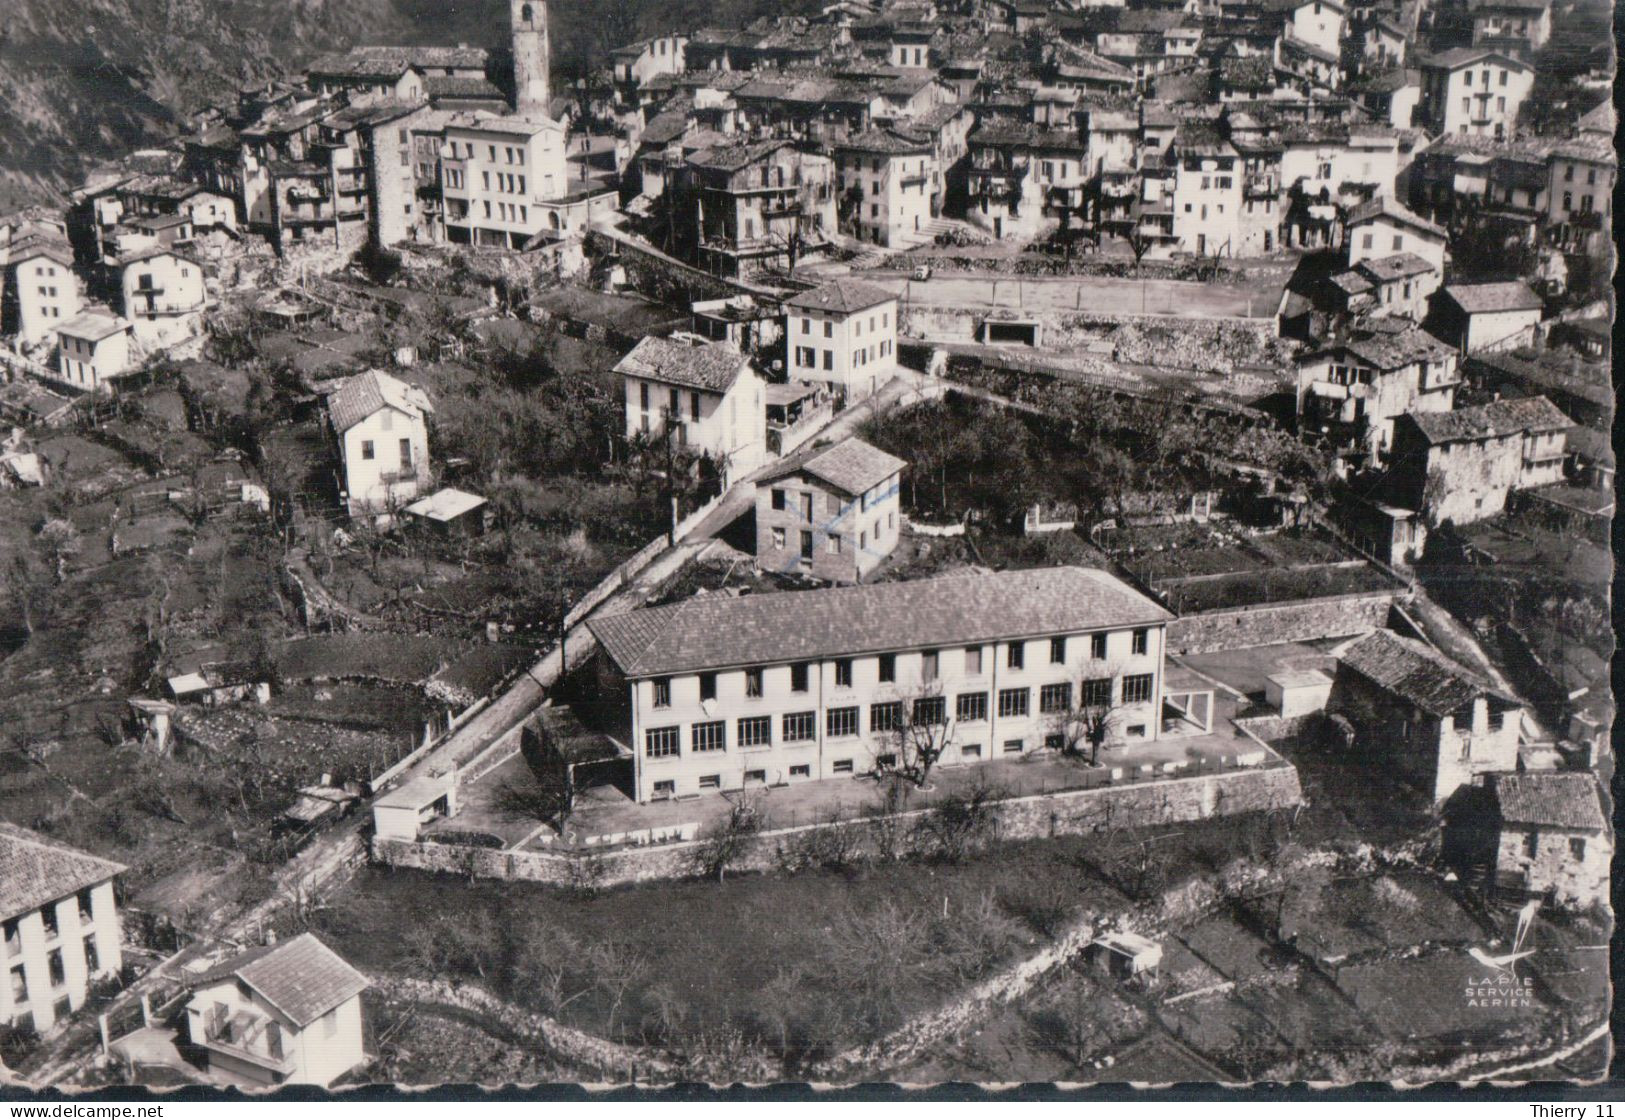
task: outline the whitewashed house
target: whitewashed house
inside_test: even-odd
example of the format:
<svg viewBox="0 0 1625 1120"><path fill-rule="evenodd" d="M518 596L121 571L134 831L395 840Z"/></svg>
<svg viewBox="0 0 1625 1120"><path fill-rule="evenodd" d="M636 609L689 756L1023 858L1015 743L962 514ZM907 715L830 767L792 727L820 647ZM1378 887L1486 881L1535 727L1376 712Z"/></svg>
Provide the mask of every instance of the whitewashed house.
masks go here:
<svg viewBox="0 0 1625 1120"><path fill-rule="evenodd" d="M348 379L327 398L328 419L341 458L344 495L351 516L383 511L417 497L420 485L429 478L427 418L434 410L423 390L377 370L370 370Z"/></svg>
<svg viewBox="0 0 1625 1120"><path fill-rule="evenodd" d="M190 1042L206 1051L211 1072L246 1088L270 1088L287 1084L328 1085L365 1062L361 993L370 985L366 978L308 931L290 940L256 948L224 961L192 982L193 993L186 1007Z"/></svg>
<svg viewBox="0 0 1625 1120"><path fill-rule="evenodd" d="M0 985L0 1023L29 1026L42 1032L84 1004L92 980L117 974L121 966L121 940L113 881L126 867L9 823L0 821L0 964L6 969L6 981Z"/></svg>

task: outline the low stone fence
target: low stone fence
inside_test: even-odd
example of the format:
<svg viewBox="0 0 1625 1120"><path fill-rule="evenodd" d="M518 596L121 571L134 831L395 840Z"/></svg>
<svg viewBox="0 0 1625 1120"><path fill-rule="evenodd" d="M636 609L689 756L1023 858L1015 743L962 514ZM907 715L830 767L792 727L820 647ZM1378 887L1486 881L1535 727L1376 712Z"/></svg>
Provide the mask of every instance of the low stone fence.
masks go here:
<svg viewBox="0 0 1625 1120"><path fill-rule="evenodd" d="M1277 761L1259 768L1014 798L996 804L997 838L1013 840L1083 834L1109 827L1142 827L1296 806L1302 799L1297 772L1288 762ZM533 881L566 887L588 879L601 887L693 877L704 838L652 847L568 854L498 850L375 837L372 858L392 866L505 880ZM831 828L868 827L865 818L762 831L732 869L740 871L767 871L775 868L779 850L805 833ZM904 824L918 821L932 810L920 808L896 815Z"/></svg>
<svg viewBox="0 0 1625 1120"><path fill-rule="evenodd" d="M665 549L667 543L665 537L657 537L617 567L567 612L564 623L567 630L574 627L611 595L620 589L629 577L640 571Z"/></svg>
<svg viewBox="0 0 1625 1120"><path fill-rule="evenodd" d="M1406 593L1400 588L1314 599L1268 603L1182 615L1169 622L1167 632L1168 652L1176 654L1193 654L1360 634L1385 626L1392 604Z"/></svg>
<svg viewBox="0 0 1625 1120"><path fill-rule="evenodd" d="M672 1081L678 1070L665 1057L647 1048L629 1047L568 1027L546 1016L525 1011L472 984L453 984L374 974L370 979L376 992L387 997L432 1008L447 1008L490 1021L518 1040L531 1040L570 1062L599 1071L606 1082L620 1083L644 1080Z"/></svg>

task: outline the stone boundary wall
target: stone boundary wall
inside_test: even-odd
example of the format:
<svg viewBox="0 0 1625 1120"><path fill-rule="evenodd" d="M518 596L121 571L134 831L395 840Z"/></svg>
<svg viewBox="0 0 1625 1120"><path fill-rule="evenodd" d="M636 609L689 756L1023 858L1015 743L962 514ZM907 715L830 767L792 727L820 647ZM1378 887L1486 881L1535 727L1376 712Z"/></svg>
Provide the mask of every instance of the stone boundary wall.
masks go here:
<svg viewBox="0 0 1625 1120"><path fill-rule="evenodd" d="M590 252L615 257L625 270L628 282L641 293L660 302L686 307L695 301L718 298L729 298L744 292L776 301L781 297L775 291L745 282L717 277L674 258L649 245L617 232L596 227L588 230L585 241Z"/></svg>
<svg viewBox="0 0 1625 1120"><path fill-rule="evenodd" d="M518 1039L531 1039L569 1061L602 1071L608 1079L617 1082L653 1078L671 1080L677 1069L663 1057L650 1050L622 1045L561 1024L546 1016L525 1011L471 983L452 984L376 974L368 978L381 995L432 1007L444 1007L493 1021Z"/></svg>
<svg viewBox="0 0 1625 1120"><path fill-rule="evenodd" d="M1084 834L1106 827L1137 827L1206 819L1214 816L1292 807L1303 801L1297 771L1286 762L1257 769L1009 799L997 804L997 833L1001 841ZM594 884L604 887L692 877L704 839L652 847L565 855L546 852L508 851L374 837L372 846L373 860L392 866L512 881L532 881L568 887L590 869ZM866 824L863 819L763 831L733 869L739 871L773 870L777 848L800 834L826 828ZM904 821L916 821L931 811L922 808L897 815Z"/></svg>
<svg viewBox="0 0 1625 1120"><path fill-rule="evenodd" d="M1167 636L1168 652L1175 654L1194 654L1360 634L1385 626L1392 604L1405 594L1402 588L1388 590L1195 613L1177 617L1168 623Z"/></svg>
<svg viewBox="0 0 1625 1120"><path fill-rule="evenodd" d="M668 546L664 535L651 541L617 567L567 612L564 622L566 630L572 629L605 600L623 586L627 579L644 568Z"/></svg>

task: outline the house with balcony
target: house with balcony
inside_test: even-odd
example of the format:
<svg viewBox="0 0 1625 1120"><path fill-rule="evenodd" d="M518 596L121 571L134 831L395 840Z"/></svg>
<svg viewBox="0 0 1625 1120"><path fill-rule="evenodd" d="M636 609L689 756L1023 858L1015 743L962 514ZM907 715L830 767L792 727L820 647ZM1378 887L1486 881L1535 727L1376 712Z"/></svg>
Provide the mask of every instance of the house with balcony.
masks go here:
<svg viewBox="0 0 1625 1120"><path fill-rule="evenodd" d="M1337 663L1325 711L1345 717L1355 729L1355 749L1363 760L1394 774L1439 804L1481 775L1516 770L1523 707L1517 699L1502 692L1423 643L1385 630L1376 630L1337 651Z"/></svg>
<svg viewBox="0 0 1625 1120"><path fill-rule="evenodd" d="M1500 515L1513 492L1562 483L1567 454L1566 435L1574 423L1543 396L1503 399L1470 408L1402 416L1396 420L1384 489L1394 503L1420 512L1432 527L1449 522L1459 526Z"/></svg>
<svg viewBox="0 0 1625 1120"><path fill-rule="evenodd" d="M1617 158L1611 137L1580 135L1560 142L1551 149L1548 165L1546 232L1551 242L1572 252L1596 253L1608 236L1612 200L1617 174Z"/></svg>
<svg viewBox="0 0 1625 1120"><path fill-rule="evenodd" d="M945 748L942 765L971 764L1054 747L1056 717L1081 704L1110 712L1111 740L1128 744L1160 737L1165 632L1170 612L1106 572L1076 566L974 574L742 597L710 596L588 621L607 662L626 689L625 729L635 750L634 787L639 802L755 787L852 776L898 766L899 737L912 726L934 728Z"/></svg>
<svg viewBox="0 0 1625 1120"><path fill-rule="evenodd" d="M1531 65L1500 51L1481 47L1458 47L1420 60L1422 88L1417 120L1431 135L1510 137L1515 132L1519 109L1533 87L1534 71Z"/></svg>
<svg viewBox="0 0 1625 1120"><path fill-rule="evenodd" d="M770 457L789 455L815 436L827 425L834 415L837 396L827 383L794 381L786 383L767 383L764 387L766 418L766 454Z"/></svg>
<svg viewBox="0 0 1625 1120"><path fill-rule="evenodd" d="M113 881L126 867L5 821L0 824L0 961L7 973L0 987L0 1023L46 1031L84 1004L91 982L118 974L122 965L120 932Z"/></svg>
<svg viewBox="0 0 1625 1120"><path fill-rule="evenodd" d="M840 191L837 209L840 224L860 240L891 247L905 247L927 239L927 227L933 218L933 183L941 179L928 138L877 127L854 135L836 144L833 150Z"/></svg>
<svg viewBox="0 0 1625 1120"><path fill-rule="evenodd" d="M858 583L890 555L901 536L900 477L908 463L852 436L833 445L821 442L792 454L757 477L756 512L756 563L766 571L803 574L834 583Z"/></svg>
<svg viewBox="0 0 1625 1120"><path fill-rule="evenodd" d="M1297 415L1300 433L1323 436L1345 457L1352 461L1372 463L1392 444L1395 422L1402 414L1447 412L1453 407L1455 391L1461 380L1457 353L1449 346L1415 326L1400 320L1389 322L1365 321L1346 335L1298 358Z"/></svg>
<svg viewBox="0 0 1625 1120"><path fill-rule="evenodd" d="M1539 898L1560 909L1585 909L1609 904L1613 835L1599 783L1593 772L1533 772L1490 774L1486 783L1495 824L1494 886L1498 895L1515 899Z"/></svg>
<svg viewBox="0 0 1625 1120"><path fill-rule="evenodd" d="M1468 6L1472 21L1472 46L1500 49L1528 56L1544 47L1550 38L1552 21L1552 0L1469 0Z"/></svg>
<svg viewBox="0 0 1625 1120"><path fill-rule="evenodd" d="M643 338L613 369L621 380L627 438L669 435L676 445L708 454L716 462L725 485L759 467L766 458L766 392L762 379L743 353L724 342L697 343L652 336Z"/></svg>
<svg viewBox="0 0 1625 1120"><path fill-rule="evenodd" d="M441 218L445 240L454 243L515 249L524 247L530 239L546 229L560 229L559 214L543 205L565 197L570 191L564 125L550 119L476 112L456 115L445 124L441 154Z"/></svg>
<svg viewBox="0 0 1625 1120"><path fill-rule="evenodd" d="M981 124L969 136L970 165L968 221L1000 238L1032 240L1058 225L1064 216L1081 215L1090 192L1089 141L1073 128L1056 129L1025 122Z"/></svg>
<svg viewBox="0 0 1625 1120"><path fill-rule="evenodd" d="M273 941L224 960L193 979L186 1011L189 1041L205 1053L210 1074L243 1088L268 1090L288 1084L327 1087L364 1063L362 995L370 981L308 931L286 941Z"/></svg>
<svg viewBox="0 0 1625 1120"><path fill-rule="evenodd" d="M123 315L132 324L134 341L148 349L166 347L200 333L207 297L203 266L190 255L164 248L153 248L118 259Z"/></svg>
<svg viewBox="0 0 1625 1120"><path fill-rule="evenodd" d="M1428 314L1430 298L1440 285L1441 275L1431 264L1413 253L1403 252L1383 257L1367 258L1355 267L1333 275L1325 285L1325 309L1335 316L1346 318L1399 316L1420 324Z"/></svg>
<svg viewBox="0 0 1625 1120"><path fill-rule="evenodd" d="M725 140L688 153L668 187L672 195L674 237L679 254L725 276L740 276L765 267L788 267L807 253L826 247L836 226L836 185L834 160L826 155L802 151L783 139L741 142Z"/></svg>
<svg viewBox="0 0 1625 1120"><path fill-rule="evenodd" d="M1220 134L1214 122L1191 120L1179 124L1171 154L1174 172L1172 202L1172 234L1183 251L1200 256L1234 256L1240 254L1244 194L1243 160L1234 146Z"/></svg>
<svg viewBox="0 0 1625 1120"><path fill-rule="evenodd" d="M840 279L794 295L784 302L787 369L789 380L827 384L851 401L868 396L890 380L897 368L897 336L900 325L898 295L887 288L853 279Z"/></svg>
<svg viewBox="0 0 1625 1120"><path fill-rule="evenodd" d="M327 422L339 452L343 496L351 517L388 512L416 498L430 476L427 437L427 418L434 410L423 390L376 369L347 379L326 397Z"/></svg>

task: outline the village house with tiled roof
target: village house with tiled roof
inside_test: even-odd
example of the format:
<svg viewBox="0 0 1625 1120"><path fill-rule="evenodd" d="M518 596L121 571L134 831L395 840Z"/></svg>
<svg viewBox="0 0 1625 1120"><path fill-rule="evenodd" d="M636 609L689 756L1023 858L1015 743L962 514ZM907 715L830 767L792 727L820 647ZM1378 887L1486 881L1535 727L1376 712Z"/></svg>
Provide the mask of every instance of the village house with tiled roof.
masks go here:
<svg viewBox="0 0 1625 1120"><path fill-rule="evenodd" d="M1439 803L1481 774L1515 770L1523 705L1427 645L1386 630L1377 630L1343 648L1339 654L1326 711L1345 717L1355 729L1355 749L1367 765L1388 770Z"/></svg>
<svg viewBox="0 0 1625 1120"><path fill-rule="evenodd" d="M617 363L613 372L621 378L627 438L653 438L669 432L676 446L704 452L718 461L726 482L758 468L766 455L766 406L764 382L745 355L726 342L695 343L678 339L647 336Z"/></svg>
<svg viewBox="0 0 1625 1120"><path fill-rule="evenodd" d="M624 730L634 752L637 801L860 774L897 764L893 734L906 722L954 727L946 764L1015 757L1050 744L1053 717L1078 701L1112 711L1111 738L1128 743L1159 738L1167 610L1107 572L1079 567L1055 567L739 597L715 595L588 621L615 676L626 684L629 707Z"/></svg>
<svg viewBox="0 0 1625 1120"><path fill-rule="evenodd" d="M1546 899L1560 907L1584 908L1608 904L1613 837L1599 782L1591 772L1527 772L1495 775L1488 782L1498 824L1494 878L1498 893Z"/></svg>
<svg viewBox="0 0 1625 1120"><path fill-rule="evenodd" d="M1444 412L1452 408L1460 378L1457 355L1448 345L1402 318L1363 321L1349 332L1301 355L1297 360L1297 416L1301 431L1321 433L1331 438L1337 448L1372 462L1392 444L1395 422L1403 414Z"/></svg>
<svg viewBox="0 0 1625 1120"><path fill-rule="evenodd" d="M1567 434L1574 423L1542 395L1518 399L1505 399L1470 408L1402 416L1395 423L1386 487L1392 502L1421 512L1431 525L1472 523L1501 514L1514 492L1563 482Z"/></svg>
<svg viewBox="0 0 1625 1120"><path fill-rule="evenodd" d="M369 980L308 931L289 940L256 947L217 964L191 980L192 994L186 1009L189 1040L205 1052L211 1074L249 1089L301 1084L326 1087L365 1062L360 994L369 987Z"/></svg>
<svg viewBox="0 0 1625 1120"><path fill-rule="evenodd" d="M891 379L897 367L897 336L900 325L898 294L875 284L843 278L794 295L784 302L789 379L827 384L851 400L867 397Z"/></svg>
<svg viewBox="0 0 1625 1120"><path fill-rule="evenodd" d="M1522 280L1485 283L1450 284L1442 288L1435 300L1430 324L1440 337L1456 345L1465 354L1496 352L1517 349L1535 342L1545 311L1544 300Z"/></svg>
<svg viewBox="0 0 1625 1120"><path fill-rule="evenodd" d="M327 419L340 456L344 496L351 516L383 511L416 498L420 483L428 478L427 418L434 410L424 391L379 370L369 370L345 380L326 398Z"/></svg>
<svg viewBox="0 0 1625 1120"><path fill-rule="evenodd" d="M825 444L802 449L771 467L756 479L756 563L765 571L805 574L833 582L858 582L873 571L894 551L901 534L900 476L907 462L854 437L832 445Z"/></svg>
<svg viewBox="0 0 1625 1120"><path fill-rule="evenodd" d="M46 1030L83 1005L92 981L117 974L122 966L120 930L113 881L126 867L16 825L0 821L0 962L7 972L0 986L0 1023Z"/></svg>

